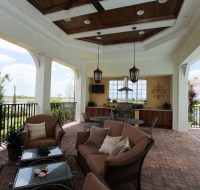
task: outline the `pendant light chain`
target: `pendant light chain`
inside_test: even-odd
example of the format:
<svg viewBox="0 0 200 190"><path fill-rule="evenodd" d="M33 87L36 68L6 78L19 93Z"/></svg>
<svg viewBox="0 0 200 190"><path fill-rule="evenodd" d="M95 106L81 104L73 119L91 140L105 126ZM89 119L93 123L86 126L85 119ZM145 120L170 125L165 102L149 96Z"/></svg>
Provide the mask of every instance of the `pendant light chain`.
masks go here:
<svg viewBox="0 0 200 190"><path fill-rule="evenodd" d="M101 82L102 77L102 73L103 73L99 68L99 41L98 42L98 53L97 60L98 58L97 63L97 68L98 69L94 70L94 79L97 84ZM98 36L97 35L97 40L99 40L102 38L98 35L102 34L99 32L97 32Z"/></svg>
<svg viewBox="0 0 200 190"><path fill-rule="evenodd" d="M99 68L99 38L98 41L98 64L97 68ZM99 34L98 35L99 37Z"/></svg>
<svg viewBox="0 0 200 190"><path fill-rule="evenodd" d="M134 42L134 68L135 66L135 40Z"/></svg>
<svg viewBox="0 0 200 190"><path fill-rule="evenodd" d="M134 44L133 43L134 47L134 53L133 51L134 57L134 62L133 69L132 67L129 71L130 76L130 80L134 83L136 83L138 80L139 73L139 69L135 67L135 39L133 40ZM134 30L133 36L137 35L135 33L136 27L131 28Z"/></svg>

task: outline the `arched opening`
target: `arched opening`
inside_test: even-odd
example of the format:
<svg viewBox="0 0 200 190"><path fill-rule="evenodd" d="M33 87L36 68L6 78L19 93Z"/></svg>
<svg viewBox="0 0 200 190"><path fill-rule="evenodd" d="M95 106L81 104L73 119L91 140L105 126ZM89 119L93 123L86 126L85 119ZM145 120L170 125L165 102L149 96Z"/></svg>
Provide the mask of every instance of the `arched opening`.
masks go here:
<svg viewBox="0 0 200 190"><path fill-rule="evenodd" d="M75 120L76 107L75 98L75 90L74 92L75 86L75 75L74 71L70 68L63 65L57 62L53 61L52 63L51 76L51 90L50 105L51 103L50 109L50 113L53 115L58 117L62 125L63 125L70 122Z"/></svg>
<svg viewBox="0 0 200 190"><path fill-rule="evenodd" d="M15 90L16 98L16 103L22 103L35 102L35 86L36 70L33 58L27 50L21 47L9 42L2 39L0 39L0 69L2 76L6 74L10 75L11 81L6 84L5 89L5 103L11 103L13 102L13 98L14 92Z"/></svg>
<svg viewBox="0 0 200 190"><path fill-rule="evenodd" d="M61 64L57 62L53 61L52 63L52 67L51 84L51 98L57 98L61 100L62 101L73 102L74 100L74 77L75 77L74 73L72 69Z"/></svg>

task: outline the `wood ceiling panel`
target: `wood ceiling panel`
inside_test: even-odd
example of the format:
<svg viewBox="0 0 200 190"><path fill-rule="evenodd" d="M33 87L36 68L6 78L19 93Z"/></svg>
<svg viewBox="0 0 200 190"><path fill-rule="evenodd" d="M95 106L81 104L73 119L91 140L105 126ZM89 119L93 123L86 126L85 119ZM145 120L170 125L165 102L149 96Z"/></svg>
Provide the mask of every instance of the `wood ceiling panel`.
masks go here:
<svg viewBox="0 0 200 190"><path fill-rule="evenodd" d="M178 7L180 10L180 5L183 0L172 0L165 4L159 4L155 1L148 3L126 7L106 11L102 13L94 13L86 15L75 17L71 19L72 20L68 22L62 21L57 21L53 22L58 26L62 25L62 29L68 34L73 34L83 32L91 31L95 29L103 29L108 28L128 25L133 24L143 23L161 20L173 19L176 18L177 11ZM140 10L144 10L144 14L140 16L139 17L136 13ZM89 25L84 24L84 20L86 20L86 19L90 21Z"/></svg>
<svg viewBox="0 0 200 190"><path fill-rule="evenodd" d="M101 38L100 40L97 40L97 36L88 37L82 38L78 38L78 40L81 40L89 42L98 44L98 43L102 45L110 45L123 43L140 42L141 42L154 35L166 29L166 27L163 28L153 29L142 30L144 31L144 34L139 34L140 31L135 31L119 33L105 35L101 35L100 34Z"/></svg>
<svg viewBox="0 0 200 190"><path fill-rule="evenodd" d="M114 9L107 10L79 16L71 17L68 21L62 20L54 21L54 24L57 26L67 34L76 34L96 30L107 29L117 27L126 26L146 23L151 22L167 20L172 19L176 19L179 13L184 0L168 0L168 2L160 4L156 1L152 1L147 3L138 4ZM66 8L68 3L68 7L77 7L83 5L90 4L99 0L73 0L54 0L26 0L29 2L44 14L51 13L67 9ZM101 43L104 45L116 44L121 43L127 43L135 41L143 41L167 28L162 26L159 28L150 28L145 30L145 34L134 37L133 31L129 32L125 32L113 34L104 35ZM95 36L91 36L78 39L81 40L93 43L98 43ZM145 11L143 15L138 15L137 12L141 10ZM91 24L85 24L84 21L89 20Z"/></svg>
<svg viewBox="0 0 200 190"><path fill-rule="evenodd" d="M58 11L64 10L67 2L69 1L67 0L28 0L28 2L32 4L34 6L44 14L52 13ZM72 6L73 7L81 6L82 5L89 4L90 2L90 0L75 0Z"/></svg>

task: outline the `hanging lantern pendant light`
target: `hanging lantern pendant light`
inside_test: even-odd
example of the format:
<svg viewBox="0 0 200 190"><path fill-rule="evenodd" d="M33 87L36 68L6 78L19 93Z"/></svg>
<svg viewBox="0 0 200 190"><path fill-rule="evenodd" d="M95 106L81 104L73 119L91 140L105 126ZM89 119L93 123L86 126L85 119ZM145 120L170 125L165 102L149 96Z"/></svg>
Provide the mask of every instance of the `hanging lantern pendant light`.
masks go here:
<svg viewBox="0 0 200 190"><path fill-rule="evenodd" d="M138 70L135 66L135 41L134 43L134 66L129 70L130 76L130 80L134 83L138 81L139 73L139 68ZM136 29L136 28L137 27L133 27L134 33Z"/></svg>
<svg viewBox="0 0 200 190"><path fill-rule="evenodd" d="M102 73L103 73L99 68L99 41L98 43L98 57L97 64L97 68L98 69L94 70L94 79L97 84L101 82L102 77ZM98 36L97 38L98 40L101 39L99 36L101 33L99 32L97 32Z"/></svg>

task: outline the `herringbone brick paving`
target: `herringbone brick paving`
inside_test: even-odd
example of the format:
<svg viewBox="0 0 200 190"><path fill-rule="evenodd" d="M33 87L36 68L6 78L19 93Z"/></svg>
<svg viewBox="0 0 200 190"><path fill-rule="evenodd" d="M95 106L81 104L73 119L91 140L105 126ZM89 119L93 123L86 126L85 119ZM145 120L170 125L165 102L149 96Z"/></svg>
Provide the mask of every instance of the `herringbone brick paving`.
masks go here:
<svg viewBox="0 0 200 190"><path fill-rule="evenodd" d="M171 130L165 129L155 128L153 132L153 136L155 141L155 144L149 152L145 159L142 170L142 176L141 180L142 186L142 190L200 190L200 129L193 129L188 132L178 132ZM76 134L79 131L83 131L83 124L72 123L64 126L65 134L62 141L61 146L64 151L66 155L76 154L75 146ZM7 156L7 152L5 147L0 147L0 165L7 163L9 163Z"/></svg>

